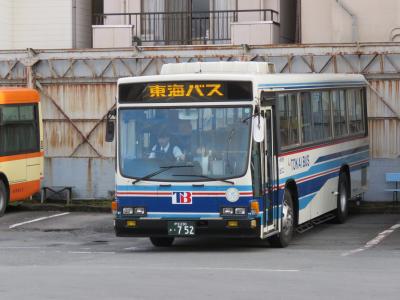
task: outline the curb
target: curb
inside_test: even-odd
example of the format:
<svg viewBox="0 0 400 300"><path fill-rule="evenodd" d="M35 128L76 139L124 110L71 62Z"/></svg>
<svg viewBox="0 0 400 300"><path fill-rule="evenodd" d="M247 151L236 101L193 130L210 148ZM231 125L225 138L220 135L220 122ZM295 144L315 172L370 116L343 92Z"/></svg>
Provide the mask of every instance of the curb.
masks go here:
<svg viewBox="0 0 400 300"><path fill-rule="evenodd" d="M46 203L43 204L39 203L23 203L18 206L17 210L18 209L32 211L55 211L78 212L86 212L107 213L111 213L111 205L106 205L102 206L96 205L72 204L66 205L62 204Z"/></svg>
<svg viewBox="0 0 400 300"><path fill-rule="evenodd" d="M400 214L400 203L388 202L368 202L363 201L359 202L354 202L350 203L349 208L349 212L353 214Z"/></svg>

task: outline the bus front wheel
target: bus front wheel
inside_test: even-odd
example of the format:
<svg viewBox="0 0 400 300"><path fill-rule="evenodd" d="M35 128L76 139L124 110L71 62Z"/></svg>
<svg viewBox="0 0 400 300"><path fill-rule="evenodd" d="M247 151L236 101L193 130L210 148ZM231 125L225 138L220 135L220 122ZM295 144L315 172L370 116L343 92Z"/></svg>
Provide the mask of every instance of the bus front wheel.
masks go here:
<svg viewBox="0 0 400 300"><path fill-rule="evenodd" d="M150 237L150 240L153 245L157 247L168 247L172 245L174 240L174 238L172 237Z"/></svg>
<svg viewBox="0 0 400 300"><path fill-rule="evenodd" d="M7 203L7 195L8 195L6 187L3 181L1 179L0 181L0 217L4 215L6 209Z"/></svg>
<svg viewBox="0 0 400 300"><path fill-rule="evenodd" d="M284 192L284 199L282 209L282 220L281 231L276 235L272 236L268 239L270 243L273 247L282 248L287 247L290 242L292 238L294 230L294 218L293 199L292 195L289 189L286 188Z"/></svg>

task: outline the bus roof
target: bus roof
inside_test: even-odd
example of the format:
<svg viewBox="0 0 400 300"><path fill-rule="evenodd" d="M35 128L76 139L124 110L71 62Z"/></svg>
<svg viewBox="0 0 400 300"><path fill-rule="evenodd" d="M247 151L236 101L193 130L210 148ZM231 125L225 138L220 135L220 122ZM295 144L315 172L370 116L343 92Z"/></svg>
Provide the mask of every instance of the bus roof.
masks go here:
<svg viewBox="0 0 400 300"><path fill-rule="evenodd" d="M38 103L40 99L40 96L38 92L34 89L27 88L13 87L1 88L0 86L0 104L15 104L34 103Z"/></svg>
<svg viewBox="0 0 400 300"><path fill-rule="evenodd" d="M255 86L259 89L267 90L274 89L286 89L290 90L295 89L324 88L342 86L364 86L368 84L364 76L359 74L299 74L266 74L212 73L186 73L184 74L162 75L143 76L122 78L118 80L118 84L123 84L143 82L184 81L195 81L199 80L216 81L252 81Z"/></svg>

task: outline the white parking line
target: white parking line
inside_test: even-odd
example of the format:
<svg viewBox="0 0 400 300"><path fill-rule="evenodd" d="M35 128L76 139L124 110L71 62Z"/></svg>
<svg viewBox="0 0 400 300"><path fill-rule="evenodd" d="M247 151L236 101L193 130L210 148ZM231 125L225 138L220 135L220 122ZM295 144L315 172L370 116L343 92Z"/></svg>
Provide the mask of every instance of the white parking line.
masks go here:
<svg viewBox="0 0 400 300"><path fill-rule="evenodd" d="M68 251L68 253L73 254L115 254L115 252L111 251Z"/></svg>
<svg viewBox="0 0 400 300"><path fill-rule="evenodd" d="M239 271L250 272L299 272L301 271L297 269L276 269L254 268L240 268L220 267L135 267L135 269L149 270L170 271L231 271L235 272Z"/></svg>
<svg viewBox="0 0 400 300"><path fill-rule="evenodd" d="M397 229L400 228L400 223L397 223L389 228L389 229L383 231L376 236L376 237L369 241L362 247L343 253L342 252L342 256L347 256L364 251L369 249L379 244L380 243Z"/></svg>
<svg viewBox="0 0 400 300"><path fill-rule="evenodd" d="M9 229L15 228L23 225L36 222L53 218L63 216L70 214L70 212L64 212L66 213L62 213L48 216L35 219L19 223L14 224L9 226Z"/></svg>

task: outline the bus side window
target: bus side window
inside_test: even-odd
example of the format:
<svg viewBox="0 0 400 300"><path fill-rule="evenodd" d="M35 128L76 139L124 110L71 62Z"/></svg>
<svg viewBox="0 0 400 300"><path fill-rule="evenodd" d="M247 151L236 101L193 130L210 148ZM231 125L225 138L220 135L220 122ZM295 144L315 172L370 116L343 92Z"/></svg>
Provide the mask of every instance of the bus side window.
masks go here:
<svg viewBox="0 0 400 300"><path fill-rule="evenodd" d="M330 105L330 100L328 92L311 92L312 112L312 119L313 137L313 141L320 141L331 137L331 128Z"/></svg>
<svg viewBox="0 0 400 300"><path fill-rule="evenodd" d="M301 123L303 142L306 143L311 142L313 139L312 117L311 102L311 96L309 92L304 92L306 93L301 93Z"/></svg>
<svg viewBox="0 0 400 300"><path fill-rule="evenodd" d="M302 128L303 142L306 143L320 141L330 139L332 135L331 126L331 109L330 96L329 92L321 92L307 92L301 93L301 118Z"/></svg>
<svg viewBox="0 0 400 300"><path fill-rule="evenodd" d="M37 106L30 104L25 105L11 105L3 106L1 111L2 115L1 134L2 135L1 139L6 140L1 150L2 154L14 154L25 153L35 151L39 151L39 139L37 127L38 127L37 112Z"/></svg>
<svg viewBox="0 0 400 300"><path fill-rule="evenodd" d="M352 89L347 91L347 100L349 119L349 124L350 134L355 134L364 132L364 119L363 115L364 113L362 100L361 95L361 90L359 89Z"/></svg>
<svg viewBox="0 0 400 300"><path fill-rule="evenodd" d="M281 146L284 147L292 146L300 143L299 136L299 130L297 98L297 94L280 94L278 101L279 105L280 123L280 132Z"/></svg>
<svg viewBox="0 0 400 300"><path fill-rule="evenodd" d="M334 135L335 137L339 137L346 136L348 133L348 125L346 104L345 97L345 91L343 90L335 90L333 91L332 92L332 107L333 117L334 131Z"/></svg>

